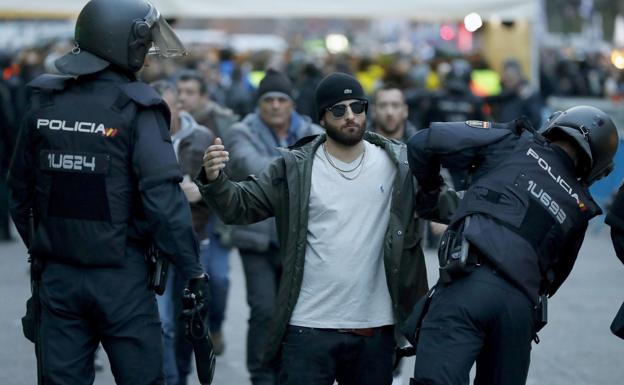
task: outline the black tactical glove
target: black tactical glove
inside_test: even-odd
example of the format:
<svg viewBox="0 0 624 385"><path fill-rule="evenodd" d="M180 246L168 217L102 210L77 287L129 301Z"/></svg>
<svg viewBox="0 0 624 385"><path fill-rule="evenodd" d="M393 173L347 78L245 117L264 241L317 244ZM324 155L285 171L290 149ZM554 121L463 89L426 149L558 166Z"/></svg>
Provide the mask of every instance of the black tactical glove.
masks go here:
<svg viewBox="0 0 624 385"><path fill-rule="evenodd" d="M184 306L184 311L189 310L192 308L197 308L207 315L208 309L208 304L210 299L209 280L205 273L202 277L189 279L187 286L184 299L188 301L193 300L193 306L190 306L192 302L184 303L184 305L190 305L188 306ZM187 289L188 291L189 298L187 298Z"/></svg>
<svg viewBox="0 0 624 385"><path fill-rule="evenodd" d="M183 304L182 317L186 320L185 334L192 344L195 352L196 365L199 381L202 385L211 384L213 378L215 366L215 357L213 349L213 345L209 333L209 323L208 310L210 295L209 296L208 277L204 275L203 277L190 279L187 288L184 289L183 298Z"/></svg>
<svg viewBox="0 0 624 385"><path fill-rule="evenodd" d="M527 116L522 115L521 117L510 122L510 125L515 132L519 135L525 130L534 133L536 132L536 130L531 122Z"/></svg>

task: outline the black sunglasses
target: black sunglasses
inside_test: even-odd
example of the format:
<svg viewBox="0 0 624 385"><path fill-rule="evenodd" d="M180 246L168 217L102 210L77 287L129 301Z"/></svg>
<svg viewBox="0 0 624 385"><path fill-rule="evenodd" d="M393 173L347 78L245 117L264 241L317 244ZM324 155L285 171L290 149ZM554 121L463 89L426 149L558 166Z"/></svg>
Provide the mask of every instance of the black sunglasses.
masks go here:
<svg viewBox="0 0 624 385"><path fill-rule="evenodd" d="M346 113L348 107L355 114L360 114L364 112L367 108L368 101L357 100L347 105L345 104L338 104L327 108L327 112L328 111L336 118L342 118Z"/></svg>

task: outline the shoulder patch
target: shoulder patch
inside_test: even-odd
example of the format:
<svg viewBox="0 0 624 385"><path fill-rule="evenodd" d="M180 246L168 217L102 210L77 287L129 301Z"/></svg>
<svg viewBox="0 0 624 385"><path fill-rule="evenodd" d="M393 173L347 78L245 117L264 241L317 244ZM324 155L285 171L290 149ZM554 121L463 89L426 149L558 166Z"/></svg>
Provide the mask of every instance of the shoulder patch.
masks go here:
<svg viewBox="0 0 624 385"><path fill-rule="evenodd" d="M30 88L42 89L53 90L63 90L66 86L69 81L74 79L72 76L60 75L45 74L40 76L39 76L29 82L26 86Z"/></svg>
<svg viewBox="0 0 624 385"><path fill-rule="evenodd" d="M464 123L467 125L474 128L487 129L491 128L491 123L486 121L470 120L469 120Z"/></svg>
<svg viewBox="0 0 624 385"><path fill-rule="evenodd" d="M132 82L119 85L119 89L128 97L140 106L147 107L155 107L162 113L167 126L163 134L163 138L167 137L170 141L169 129L170 111L167 105L160 95L150 86L148 84L141 82Z"/></svg>
<svg viewBox="0 0 624 385"><path fill-rule="evenodd" d="M150 85L140 82L129 82L118 86L130 99L141 105L146 107L158 105L164 102L162 98Z"/></svg>

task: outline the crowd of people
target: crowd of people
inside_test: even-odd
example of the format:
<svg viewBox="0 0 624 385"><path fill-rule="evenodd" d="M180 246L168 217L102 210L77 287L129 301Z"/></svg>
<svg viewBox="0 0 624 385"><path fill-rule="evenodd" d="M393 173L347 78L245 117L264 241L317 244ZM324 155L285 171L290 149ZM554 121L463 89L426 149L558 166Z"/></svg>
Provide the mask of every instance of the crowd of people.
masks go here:
<svg viewBox="0 0 624 385"><path fill-rule="evenodd" d="M544 119L544 89L563 94L608 95L595 84L609 83L595 66L583 72L570 70L554 84L542 81L542 93L529 83L518 61L510 57L503 65L499 94L479 95L469 59L457 58L425 64L403 59L382 64L345 56L331 56L323 63L271 57L251 58L224 50L197 51L178 63L160 58L146 58L141 46L162 44L160 53L184 50L150 3L118 0L127 11L113 17L107 0L91 0L78 18L77 47L57 43L47 51L26 48L18 57L0 56L0 115L3 174L10 168L9 193L2 191L0 239L9 239L9 205L18 230L40 268L33 270L33 285L47 288L32 296L39 319L34 339L43 383L92 382L93 352L101 341L118 383L157 384L186 385L194 347L187 339L193 326L178 316L193 310L206 317L213 354L221 355L228 345L223 333L229 286L230 254L236 247L244 268L249 314L246 361L252 385L299 384L386 384L391 381L398 328L422 299L430 310L416 317L419 342L414 383L464 384L472 363L477 362L477 383L525 383L532 339L537 338L533 310L545 306L543 296L554 294L573 266L589 220L601 212L585 187L610 172L617 143L616 125L602 111L589 107L574 108L549 118L544 136L536 134ZM166 289L154 306L141 269L148 243L152 243L171 259ZM447 228L439 223L451 224L442 242L440 282L429 291L422 248L424 233L440 234ZM129 47L104 49L115 39L94 33L105 29L132 35L119 37ZM180 295L185 289L197 303L191 310ZM95 197L100 205L95 209L75 195ZM543 172L543 162L559 172L559 179ZM488 300L466 303L458 293ZM438 332L451 325L458 335ZM115 126L91 123L113 119ZM38 76L51 71L69 76ZM454 190L468 190L460 201ZM505 319L501 306L514 317ZM137 372L137 360L145 360Z"/></svg>

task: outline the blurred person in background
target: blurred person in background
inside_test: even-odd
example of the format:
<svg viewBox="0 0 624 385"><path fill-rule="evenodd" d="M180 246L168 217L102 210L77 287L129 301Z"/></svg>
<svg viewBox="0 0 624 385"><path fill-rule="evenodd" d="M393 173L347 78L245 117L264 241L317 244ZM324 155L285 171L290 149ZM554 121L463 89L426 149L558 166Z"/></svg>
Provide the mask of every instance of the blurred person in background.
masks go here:
<svg viewBox="0 0 624 385"><path fill-rule="evenodd" d="M17 117L14 110L11 97L11 90L7 81L3 75L0 79L0 241L11 241L9 205L9 196L6 181L6 177L15 144L15 139L17 135ZM5 75L5 69L9 69L11 65L11 55L6 51L0 49L0 74Z"/></svg>
<svg viewBox="0 0 624 385"><path fill-rule="evenodd" d="M247 77L244 69L241 65L237 65L232 72L230 85L225 92L225 105L233 111L237 115L243 117L252 112L255 107L255 99L254 101L255 92Z"/></svg>
<svg viewBox="0 0 624 385"><path fill-rule="evenodd" d="M408 118L416 130L419 130L426 127L425 116L431 101L431 92L427 87L427 81L432 74L429 64L422 63L414 66L407 71L406 82L404 93L408 109Z"/></svg>
<svg viewBox="0 0 624 385"><path fill-rule="evenodd" d="M295 84L295 102L297 110L300 114L311 117L314 122L318 123L315 111L316 111L314 96L314 92L319 82L322 80L323 76L322 71L313 63L306 63L299 72L299 76Z"/></svg>
<svg viewBox="0 0 624 385"><path fill-rule="evenodd" d="M176 78L176 83L178 91L181 108L191 114L198 123L212 130L215 135L222 138L226 131L238 118L232 111L219 105L216 101L212 100L208 92L208 87L205 79L201 73L195 70L189 70L187 69L180 72Z"/></svg>
<svg viewBox="0 0 624 385"><path fill-rule="evenodd" d="M541 126L543 102L540 94L528 81L524 76L522 70L520 63L514 59L509 59L505 61L501 78L502 91L500 95L491 96L486 98L486 102L492 107L492 114L495 121L504 122L513 120L525 115L537 130Z"/></svg>
<svg viewBox="0 0 624 385"><path fill-rule="evenodd" d="M179 109L178 93L175 84L167 80L160 80L150 84L163 99L166 103L171 113L170 133L174 151L183 175L183 180L180 185L190 206L193 223L193 228L200 242L200 256L202 265L210 278L211 297L210 302L210 325L215 313L222 309L214 309L215 295L220 293L220 286L217 282L224 279L215 269L211 269L211 259L208 253L207 232L207 227L210 211L202 200L198 188L191 180L191 176L196 175L201 168L203 154L205 150L214 140L215 136L210 130L197 124L190 114ZM170 267L168 276L167 289L162 296L157 296L157 300L163 333L163 351L165 380L168 385L176 385L186 381L180 378L177 360L176 339L190 346L183 352L189 355L193 348L184 338L183 333L176 333L176 323L180 312L181 305L175 306L178 301L176 295L184 284L178 273L177 280L175 268ZM190 372L189 368L181 374L185 376ZM173 284L176 280L182 284Z"/></svg>
<svg viewBox="0 0 624 385"><path fill-rule="evenodd" d="M250 175L260 175L269 164L281 155L279 148L284 148L295 144L300 138L321 133L322 128L312 123L309 117L298 114L295 110L292 83L284 74L273 69L269 69L260 83L257 93L257 110L229 129L223 141L230 150L230 168L228 172L232 180L243 181ZM276 311L278 290L282 268L279 252L280 248L274 219L269 219L250 225L233 227L231 236L233 245L238 247L243 265L246 280L247 300L250 309L249 326L247 334L247 365L253 385L273 385L278 383L276 369L263 363L262 356L269 341L269 327Z"/></svg>
<svg viewBox="0 0 624 385"><path fill-rule="evenodd" d="M149 47L172 56L183 55L186 49L154 6L145 0L92 0L83 7L76 21L74 49L54 62L63 76L41 75L28 83L32 93L30 106L23 118L8 178L11 196L11 210L14 222L31 255L31 281L32 293L23 322L25 336L35 343L39 384L51 385L72 384L92 384L94 380L94 353L100 341L107 354L117 384L157 385L163 383L163 352L160 323L146 256L150 244L162 250L188 281L188 288L197 300L200 322L207 322L208 279L199 263L199 245L193 231L188 203L178 184L183 179L172 148L169 130L169 110L163 100L152 88L136 79L136 74L143 65Z"/></svg>
<svg viewBox="0 0 624 385"><path fill-rule="evenodd" d="M372 110L372 120L369 122L368 129L369 130L390 139L395 139L404 143L417 131L408 119L408 107L403 93L397 85L391 83L387 83L375 92L374 95ZM447 227L439 223L422 220L421 227L423 233L424 243L424 247L437 247L439 241L439 237ZM452 182L447 170L443 169L441 173L443 176L447 185L452 186Z"/></svg>
<svg viewBox="0 0 624 385"><path fill-rule="evenodd" d="M206 237L202 252L202 258L206 259L206 268L215 276L211 306L213 311L210 325L216 354L222 354L225 348L225 343L222 328L223 321L225 317L226 304L229 287L229 256L231 249L224 237L228 231L216 216L211 215L206 226L202 231ZM200 72L193 70L182 70L176 78L176 85L181 109L187 112L195 119L197 123L208 128L217 136L223 136L238 117L230 110L223 107L211 99L206 80ZM182 339L178 338L178 368L181 381L185 381L186 375L190 370L191 349L188 343ZM176 286L180 288L179 281Z"/></svg>
<svg viewBox="0 0 624 385"><path fill-rule="evenodd" d="M479 121L485 119L484 108L484 103L482 99L472 94L470 86L472 67L465 59L454 59L450 66L450 70L445 76L443 82L443 88L433 94L429 103L423 122L425 127L429 127L432 122L456 122L474 120ZM459 191L465 189L468 182L468 173L462 170L456 169L449 169L455 190Z"/></svg>
<svg viewBox="0 0 624 385"><path fill-rule="evenodd" d="M424 122L424 127L429 127L432 122L449 122L473 120L484 120L484 104L482 99L472 94L470 87L472 67L465 59L454 59L450 65L450 71L444 75L441 89L432 96L428 110L425 115Z"/></svg>
<svg viewBox="0 0 624 385"><path fill-rule="evenodd" d="M374 92L372 111L372 120L369 122L368 129L390 139L395 139L405 143L409 137L416 133L416 129L408 119L408 107L402 90L394 83L385 84Z"/></svg>

